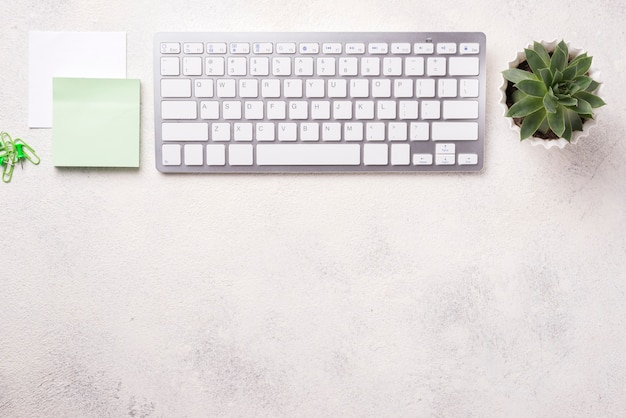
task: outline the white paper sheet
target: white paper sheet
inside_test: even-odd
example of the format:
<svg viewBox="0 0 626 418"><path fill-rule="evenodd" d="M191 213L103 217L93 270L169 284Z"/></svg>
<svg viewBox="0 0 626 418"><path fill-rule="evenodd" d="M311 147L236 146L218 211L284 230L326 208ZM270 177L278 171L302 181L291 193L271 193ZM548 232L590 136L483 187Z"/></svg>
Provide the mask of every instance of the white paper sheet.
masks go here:
<svg viewBox="0 0 626 418"><path fill-rule="evenodd" d="M29 34L29 128L48 128L52 126L52 77L97 78L126 78L126 32L63 32L33 31Z"/></svg>

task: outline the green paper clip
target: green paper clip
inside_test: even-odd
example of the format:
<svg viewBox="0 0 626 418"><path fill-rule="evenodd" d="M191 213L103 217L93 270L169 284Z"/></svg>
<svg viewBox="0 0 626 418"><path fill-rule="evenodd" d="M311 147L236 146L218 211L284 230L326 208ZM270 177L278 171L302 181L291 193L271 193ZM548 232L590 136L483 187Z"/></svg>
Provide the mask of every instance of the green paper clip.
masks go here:
<svg viewBox="0 0 626 418"><path fill-rule="evenodd" d="M17 153L17 160L25 159L36 165L40 164L40 158L36 154L32 148L26 142L19 138L14 139L14 145L16 149Z"/></svg>
<svg viewBox="0 0 626 418"><path fill-rule="evenodd" d="M8 161L3 161L3 167L2 178L3 182L8 183L11 181L14 170L15 165L13 161L9 159L6 160Z"/></svg>
<svg viewBox="0 0 626 418"><path fill-rule="evenodd" d="M0 166L2 166L2 178L3 182L8 183L11 181L15 166L18 161L22 164L23 160L27 160L38 166L40 160L34 151L26 142L19 138L13 140L7 132L0 132Z"/></svg>

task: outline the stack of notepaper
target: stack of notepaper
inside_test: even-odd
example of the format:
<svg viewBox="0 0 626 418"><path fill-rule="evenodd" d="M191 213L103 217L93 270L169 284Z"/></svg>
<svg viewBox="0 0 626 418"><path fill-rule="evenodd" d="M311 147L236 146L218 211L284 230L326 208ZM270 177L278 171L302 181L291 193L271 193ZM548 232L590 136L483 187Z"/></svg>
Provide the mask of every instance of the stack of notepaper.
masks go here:
<svg viewBox="0 0 626 418"><path fill-rule="evenodd" d="M31 32L29 55L30 86L29 97L29 127L41 128L52 127L52 158L54 166L97 167L139 167L140 121L140 80L126 79L126 38L123 32L108 33L98 32Z"/></svg>

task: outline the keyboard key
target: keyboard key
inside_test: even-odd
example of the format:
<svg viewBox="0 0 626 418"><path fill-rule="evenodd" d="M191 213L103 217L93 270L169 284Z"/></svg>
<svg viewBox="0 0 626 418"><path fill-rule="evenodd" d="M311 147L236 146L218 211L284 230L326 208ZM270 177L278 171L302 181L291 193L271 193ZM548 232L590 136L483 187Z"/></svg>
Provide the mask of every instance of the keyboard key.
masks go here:
<svg viewBox="0 0 626 418"><path fill-rule="evenodd" d="M234 123L234 134L233 136L235 141L246 142L252 141L253 123Z"/></svg>
<svg viewBox="0 0 626 418"><path fill-rule="evenodd" d="M421 103L421 118L425 120L434 119L440 119L440 110L441 106L439 101L433 100L422 100Z"/></svg>
<svg viewBox="0 0 626 418"><path fill-rule="evenodd" d="M335 76L336 70L336 59L332 57L324 57L322 58L317 58L316 63L316 74L320 76Z"/></svg>
<svg viewBox="0 0 626 418"><path fill-rule="evenodd" d="M439 79L437 85L438 97L457 97L457 79L445 79Z"/></svg>
<svg viewBox="0 0 626 418"><path fill-rule="evenodd" d="M368 46L368 53L371 54L387 54L388 52L388 44L386 43L370 43Z"/></svg>
<svg viewBox="0 0 626 418"><path fill-rule="evenodd" d="M347 97L347 81L344 79L332 79L328 81L328 98L343 98Z"/></svg>
<svg viewBox="0 0 626 418"><path fill-rule="evenodd" d="M478 119L478 101L443 101L443 119Z"/></svg>
<svg viewBox="0 0 626 418"><path fill-rule="evenodd" d="M243 98L254 98L258 97L259 93L258 84L258 79L239 79L239 96Z"/></svg>
<svg viewBox="0 0 626 418"><path fill-rule="evenodd" d="M291 42L285 43L286 42L281 42L276 44L276 52L279 54L294 54L296 51L296 44Z"/></svg>
<svg viewBox="0 0 626 418"><path fill-rule="evenodd" d="M278 141L297 141L297 123L280 123L278 126Z"/></svg>
<svg viewBox="0 0 626 418"><path fill-rule="evenodd" d="M440 54L455 54L457 50L457 46L456 43L438 43L437 46L437 53Z"/></svg>
<svg viewBox="0 0 626 418"><path fill-rule="evenodd" d="M432 140L436 141L441 140L445 140L449 141L456 140L478 140L478 122L433 122L431 127L432 129Z"/></svg>
<svg viewBox="0 0 626 418"><path fill-rule="evenodd" d="M184 43L183 45L183 49L184 53L189 54L202 54L204 51L203 43L195 42L191 43Z"/></svg>
<svg viewBox="0 0 626 418"><path fill-rule="evenodd" d="M459 49L459 53L463 55L468 54L478 54L480 51L480 47L479 43L461 43Z"/></svg>
<svg viewBox="0 0 626 418"><path fill-rule="evenodd" d="M234 43L230 43L230 53L233 54L248 54L250 51L250 47L249 43L241 42L232 42Z"/></svg>
<svg viewBox="0 0 626 418"><path fill-rule="evenodd" d="M361 76L376 76L380 75L380 59L373 57L369 57L365 58L361 58Z"/></svg>
<svg viewBox="0 0 626 418"><path fill-rule="evenodd" d="M313 76L313 58L307 57L300 57L295 59L295 74L299 76Z"/></svg>
<svg viewBox="0 0 626 418"><path fill-rule="evenodd" d="M391 165L409 165L411 161L410 148L410 144L391 144Z"/></svg>
<svg viewBox="0 0 626 418"><path fill-rule="evenodd" d="M414 52L415 54L424 55L429 55L434 53L434 44L432 43L415 43L414 46Z"/></svg>
<svg viewBox="0 0 626 418"><path fill-rule="evenodd" d="M433 161L433 157L432 154L420 153L418 153L413 155L413 165L432 165Z"/></svg>
<svg viewBox="0 0 626 418"><path fill-rule="evenodd" d="M354 57L339 58L339 75L344 76L356 76L358 73L358 58Z"/></svg>
<svg viewBox="0 0 626 418"><path fill-rule="evenodd" d="M341 123L324 123L322 126L322 141L341 141Z"/></svg>
<svg viewBox="0 0 626 418"><path fill-rule="evenodd" d="M391 46L391 53L394 54L410 54L411 52L411 44L407 42L408 43L392 43Z"/></svg>
<svg viewBox="0 0 626 418"><path fill-rule="evenodd" d="M242 76L247 74L247 61L245 57L232 57L228 59L228 76Z"/></svg>
<svg viewBox="0 0 626 418"><path fill-rule="evenodd" d="M194 82L194 96L197 98L204 98L213 97L213 89L214 87L212 79L195 79Z"/></svg>
<svg viewBox="0 0 626 418"><path fill-rule="evenodd" d="M161 59L160 74L163 76L176 76L180 74L180 61L178 57L162 57Z"/></svg>
<svg viewBox="0 0 626 418"><path fill-rule="evenodd" d="M194 101L161 101L161 115L162 119L197 119L197 103Z"/></svg>
<svg viewBox="0 0 626 418"><path fill-rule="evenodd" d="M410 76L420 76L424 75L424 57L407 57L405 60L405 75Z"/></svg>
<svg viewBox="0 0 626 418"><path fill-rule="evenodd" d="M220 111L220 101L200 101L200 119L207 119L212 120L219 119Z"/></svg>
<svg viewBox="0 0 626 418"><path fill-rule="evenodd" d="M259 144L257 147L257 164L262 166L266 165L269 166L292 165L296 166L309 165L337 166L338 165L360 165L360 145L356 144Z"/></svg>
<svg viewBox="0 0 626 418"><path fill-rule="evenodd" d="M203 165L203 146L200 144L184 144L184 161L185 165L192 166L198 166Z"/></svg>
<svg viewBox="0 0 626 418"><path fill-rule="evenodd" d="M211 140L215 142L229 142L231 138L230 127L230 123L211 123Z"/></svg>
<svg viewBox="0 0 626 418"><path fill-rule="evenodd" d="M455 150L456 148L455 144L445 143L437 143L436 146L435 151L436 149L436 154L455 154Z"/></svg>
<svg viewBox="0 0 626 418"><path fill-rule="evenodd" d="M290 98L299 98L303 97L303 79L285 79L283 85L283 93L285 97Z"/></svg>
<svg viewBox="0 0 626 418"><path fill-rule="evenodd" d="M300 54L318 54L319 52L319 44L317 43L300 43L299 46L299 50Z"/></svg>
<svg viewBox="0 0 626 418"><path fill-rule="evenodd" d="M191 79L161 79L161 97L166 98L184 98L191 97Z"/></svg>
<svg viewBox="0 0 626 418"><path fill-rule="evenodd" d="M281 92L280 85L281 85L280 80L276 79L263 79L261 85L261 93L262 97L267 98L276 98L280 97L280 90Z"/></svg>
<svg viewBox="0 0 626 418"><path fill-rule="evenodd" d="M228 161L231 166L249 166L253 165L253 146L246 144L233 144L228 147L229 158Z"/></svg>
<svg viewBox="0 0 626 418"><path fill-rule="evenodd" d="M255 136L257 141L275 141L275 128L274 123L256 123L256 131Z"/></svg>
<svg viewBox="0 0 626 418"><path fill-rule="evenodd" d="M387 165L388 163L389 155L388 144L365 144L363 150L363 161L364 165Z"/></svg>
<svg viewBox="0 0 626 418"><path fill-rule="evenodd" d="M303 141L319 141L319 123L302 123L300 126L300 139Z"/></svg>
<svg viewBox="0 0 626 418"><path fill-rule="evenodd" d="M479 83L477 79L462 79L460 81L459 94L461 97L474 98L479 96Z"/></svg>
<svg viewBox="0 0 626 418"><path fill-rule="evenodd" d="M435 164L438 165L454 165L455 163L455 155L437 154L435 157Z"/></svg>
<svg viewBox="0 0 626 418"><path fill-rule="evenodd" d="M477 165L478 163L478 155L474 153L461 153L463 154L458 154L458 164L461 165Z"/></svg>
<svg viewBox="0 0 626 418"><path fill-rule="evenodd" d="M206 147L206 164L209 166L225 166L225 144L207 144Z"/></svg>
<svg viewBox="0 0 626 418"><path fill-rule="evenodd" d="M479 61L478 57L449 57L449 72L451 76L475 76L479 74Z"/></svg>
<svg viewBox="0 0 626 418"><path fill-rule="evenodd" d="M266 57L254 57L250 59L250 75L255 76L265 76L269 75L269 59Z"/></svg>
<svg viewBox="0 0 626 418"><path fill-rule="evenodd" d="M277 76L287 76L291 75L291 58L285 57L274 57L272 60L272 75Z"/></svg>
<svg viewBox="0 0 626 418"><path fill-rule="evenodd" d="M398 58L394 57L395 58L383 58L383 75L392 76L398 76L402 74L402 58Z"/></svg>
<svg viewBox="0 0 626 418"><path fill-rule="evenodd" d="M261 43L253 43L253 52L256 54L271 54L273 51L273 44L270 42L265 42Z"/></svg>
<svg viewBox="0 0 626 418"><path fill-rule="evenodd" d="M162 164L166 166L177 166L181 164L181 146L178 144L166 144L162 146Z"/></svg>
<svg viewBox="0 0 626 418"><path fill-rule="evenodd" d="M324 43L322 46L322 52L325 54L340 54L342 51L342 44L340 43Z"/></svg>
<svg viewBox="0 0 626 418"><path fill-rule="evenodd" d="M226 43L207 43L206 48L207 55L208 54L225 54L227 51Z"/></svg>
<svg viewBox="0 0 626 418"><path fill-rule="evenodd" d="M220 76L224 75L225 67L225 63L224 58L220 57L209 57L211 58L206 58L205 63L205 74L212 76Z"/></svg>
<svg viewBox="0 0 626 418"><path fill-rule="evenodd" d="M432 57L427 59L427 76L442 76L446 75L446 59L439 57Z"/></svg>
<svg viewBox="0 0 626 418"><path fill-rule="evenodd" d="M430 125L426 122L412 122L410 125L410 137L409 137L411 141L427 141L430 139L429 134L429 129Z"/></svg>
<svg viewBox="0 0 626 418"><path fill-rule="evenodd" d="M202 57L183 57L183 75L190 76L198 76L202 75Z"/></svg>
<svg viewBox="0 0 626 418"><path fill-rule="evenodd" d="M176 54L180 53L181 49L180 48L180 43L174 42L165 42L160 44L160 50L162 54Z"/></svg>
<svg viewBox="0 0 626 418"><path fill-rule="evenodd" d="M208 141L208 123L176 123L162 123L162 141Z"/></svg>
<svg viewBox="0 0 626 418"><path fill-rule="evenodd" d="M345 47L345 50L346 54L364 54L365 52L365 44L363 43L347 43Z"/></svg>

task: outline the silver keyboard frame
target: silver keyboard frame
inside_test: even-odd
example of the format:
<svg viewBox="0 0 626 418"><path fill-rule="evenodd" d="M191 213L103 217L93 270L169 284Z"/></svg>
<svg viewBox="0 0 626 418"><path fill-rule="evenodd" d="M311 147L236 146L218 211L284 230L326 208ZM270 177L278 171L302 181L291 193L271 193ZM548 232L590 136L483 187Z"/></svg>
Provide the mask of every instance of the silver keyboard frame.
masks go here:
<svg viewBox="0 0 626 418"><path fill-rule="evenodd" d="M480 172L484 165L486 78L486 35L481 32L276 32L236 32L228 33L198 32L162 32L154 35L154 106L155 134L155 156L156 168L162 173L275 173L374 172ZM359 166L259 166L255 163L251 166L187 166L183 163L179 166L163 165L161 147L164 143L161 136L161 107L160 80L165 76L160 75L161 42L181 42L181 57L183 42L201 42L205 44L209 42L247 42L251 44L257 42L318 42L341 42L342 44L354 42L368 43L373 42L385 42L389 44L397 42L431 42L435 44L442 42L464 43L465 42L478 43L480 47L479 53L472 56L479 56L479 75L474 77L463 76L463 78L474 78L479 80L478 111L478 140L464 141L405 141L411 144L411 153L429 153L433 155L433 165L377 166L364 166L362 160ZM435 147L436 143L453 143L456 147L456 155L463 153L478 154L478 165L435 165ZM381 58L392 55L369 54L367 49L364 54L353 55L357 57L371 56ZM271 54L263 54L264 57L286 56L275 52ZM305 77L311 79L326 79L330 77L315 76ZM166 143L187 143L184 141L166 141ZM380 75L372 78L399 77ZM456 54L441 56L448 57L460 55L458 49ZM212 122L234 122L221 119ZM296 122L312 122L310 118ZM269 122L266 118L255 122ZM237 79L243 77L224 76ZM353 119L340 122L356 121ZM425 78L442 78L425 76ZM172 76L177 79L183 76ZM289 143L295 144L301 140ZM317 56L325 55L320 52ZM276 76L281 79L287 77ZM362 144L368 142L363 139ZM405 57L410 55L397 55ZM252 144L257 144L253 139Z"/></svg>

